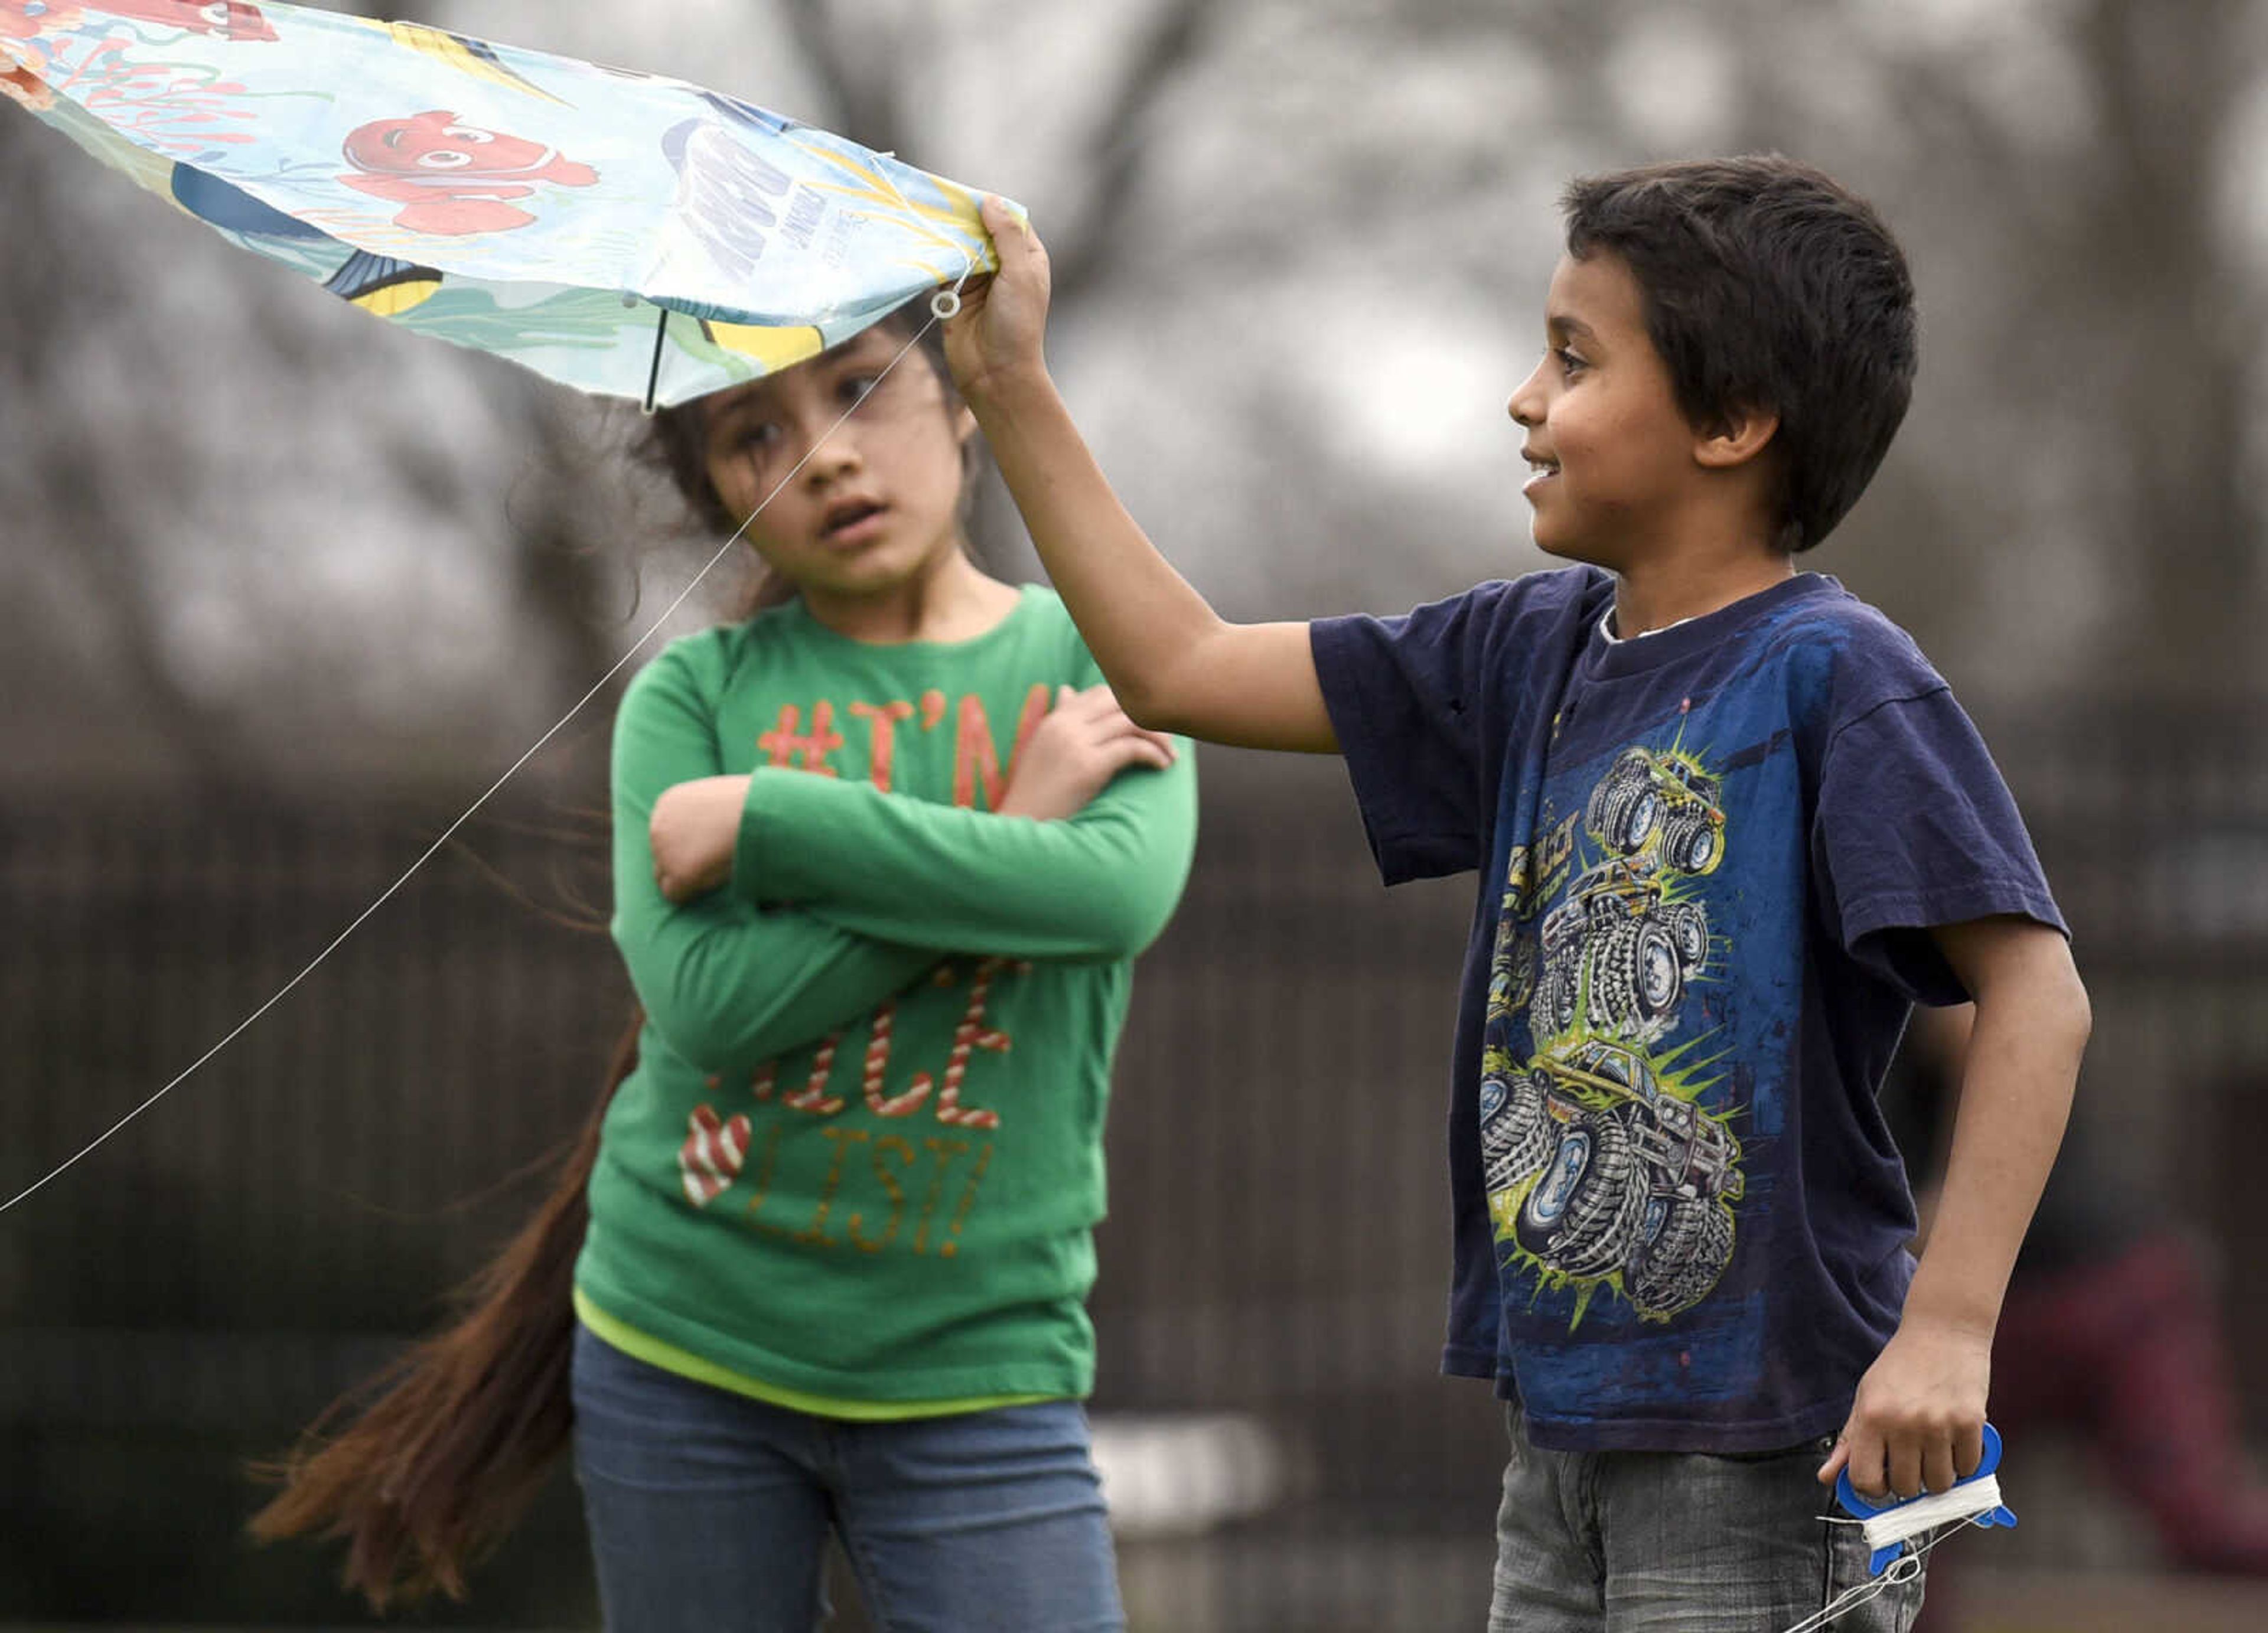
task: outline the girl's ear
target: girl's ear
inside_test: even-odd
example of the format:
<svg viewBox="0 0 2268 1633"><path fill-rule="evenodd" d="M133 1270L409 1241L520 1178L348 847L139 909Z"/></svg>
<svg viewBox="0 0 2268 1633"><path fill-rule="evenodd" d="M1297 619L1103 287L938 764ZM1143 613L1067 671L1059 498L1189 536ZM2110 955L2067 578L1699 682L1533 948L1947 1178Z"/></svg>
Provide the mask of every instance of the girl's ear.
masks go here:
<svg viewBox="0 0 2268 1633"><path fill-rule="evenodd" d="M965 403L957 402L952 412L954 433L957 444L965 448L976 433L978 427L974 413Z"/></svg>

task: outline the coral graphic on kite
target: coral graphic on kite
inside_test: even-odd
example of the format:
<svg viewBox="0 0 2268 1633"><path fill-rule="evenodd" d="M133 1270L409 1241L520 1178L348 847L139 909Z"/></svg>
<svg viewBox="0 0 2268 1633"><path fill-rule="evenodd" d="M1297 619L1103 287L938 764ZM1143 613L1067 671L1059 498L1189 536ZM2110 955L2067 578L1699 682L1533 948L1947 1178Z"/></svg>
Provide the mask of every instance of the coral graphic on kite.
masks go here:
<svg viewBox="0 0 2268 1633"><path fill-rule="evenodd" d="M404 206L394 217L395 225L420 233L454 236L511 230L535 221L535 216L504 201L530 197L537 182L578 188L593 186L598 173L540 143L464 123L452 112L433 109L411 117L373 121L357 127L344 138L344 156L357 172L339 178L347 186Z"/></svg>
<svg viewBox="0 0 2268 1633"><path fill-rule="evenodd" d="M1691 753L1632 747L1619 754L1589 793L1581 813L1511 856L1492 967L1479 1104L1484 1177L1499 1250L1552 1285L1577 1289L1576 1322L1602 1286L1620 1294L1644 1319L1664 1321L1701 1302L1718 1284L1731 1259L1735 1232L1731 1204L1745 1195L1740 1147L1723 1114L1700 1105L1708 1061L1686 1064L1697 1039L1659 1055L1651 1051L1677 1026L1690 985L1706 977L1712 940L1698 882L1717 870L1727 847L1719 783ZM1530 1052L1513 1048L1511 1031L1524 1015ZM1535 909L1556 893L1558 900L1536 920Z"/></svg>
<svg viewBox="0 0 2268 1633"><path fill-rule="evenodd" d="M76 28L82 19L78 7L69 0L0 0L0 92L37 114L51 109L55 99L31 62L20 59L9 48L12 42L25 42L24 49L47 32Z"/></svg>

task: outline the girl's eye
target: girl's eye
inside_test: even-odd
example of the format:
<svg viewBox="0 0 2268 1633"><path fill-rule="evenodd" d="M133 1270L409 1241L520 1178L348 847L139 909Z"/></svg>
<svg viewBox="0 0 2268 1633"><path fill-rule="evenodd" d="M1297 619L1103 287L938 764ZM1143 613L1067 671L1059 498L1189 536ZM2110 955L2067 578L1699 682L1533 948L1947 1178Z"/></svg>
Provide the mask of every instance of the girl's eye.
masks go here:
<svg viewBox="0 0 2268 1633"><path fill-rule="evenodd" d="M880 375L871 373L858 373L844 377L838 384L837 390L838 398L845 403L854 405L864 401L875 388L880 382Z"/></svg>

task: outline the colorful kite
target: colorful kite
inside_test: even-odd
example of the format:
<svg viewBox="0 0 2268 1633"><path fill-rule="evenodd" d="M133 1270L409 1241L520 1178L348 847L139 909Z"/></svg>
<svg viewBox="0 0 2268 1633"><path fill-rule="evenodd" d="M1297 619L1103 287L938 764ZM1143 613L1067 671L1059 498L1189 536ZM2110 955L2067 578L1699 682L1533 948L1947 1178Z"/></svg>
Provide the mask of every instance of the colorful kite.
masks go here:
<svg viewBox="0 0 2268 1633"><path fill-rule="evenodd" d="M416 331L504 357L575 387L659 404L674 403L789 365L847 337L918 293L994 265L970 190L728 96L676 81L484 42L431 27L239 0L0 0L0 90L98 157L246 248L294 268L357 305Z"/></svg>

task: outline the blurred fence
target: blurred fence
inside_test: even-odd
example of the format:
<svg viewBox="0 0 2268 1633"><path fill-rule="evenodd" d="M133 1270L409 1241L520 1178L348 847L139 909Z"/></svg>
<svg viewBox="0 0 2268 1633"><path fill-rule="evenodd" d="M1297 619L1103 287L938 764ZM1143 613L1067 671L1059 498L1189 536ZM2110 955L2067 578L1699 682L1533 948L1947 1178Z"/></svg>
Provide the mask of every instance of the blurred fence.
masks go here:
<svg viewBox="0 0 2268 1633"><path fill-rule="evenodd" d="M438 1298L519 1217L541 1183L527 1168L559 1145L586 1111L629 995L604 936L556 916L605 900L599 835L544 809L473 828L253 1030L134 1127L0 1225L0 1619L337 1623L360 1620L315 1550L253 1551L239 1538L257 1494L239 1472L438 1313ZM1182 914L1142 966L1109 1127L1113 1217L1102 1233L1099 1423L1153 1428L1191 1413L1237 1426L1228 1459L1268 1460L1254 1512L1157 1489L1221 1473L1178 1453L1142 1468L1145 1521L1127 1527L1122 1564L1137 1627L1178 1629L1474 1628L1484 1611L1501 1431L1485 1389L1435 1376L1447 1240L1440 1118L1469 880L1380 891L1336 764L1211 755L1200 858ZM2256 1430L2268 1418L2268 1233L2256 1201L2268 1114L2268 779L2257 716L2162 717L2139 711L1988 721L2074 925L2099 1016L2086 1108L2145 1207L2181 1211L2225 1244L2237 1354ZM92 800L0 805L0 1190L11 1194L178 1071L321 948L423 845L438 820L374 810L111 809ZM596 1621L571 1489L563 1479L484 1573L459 1624L588 1626ZM2110 1499L2060 1491L2004 1548L2036 1566L2100 1556ZM1189 1445L1129 1433L1119 1445Z"/></svg>

